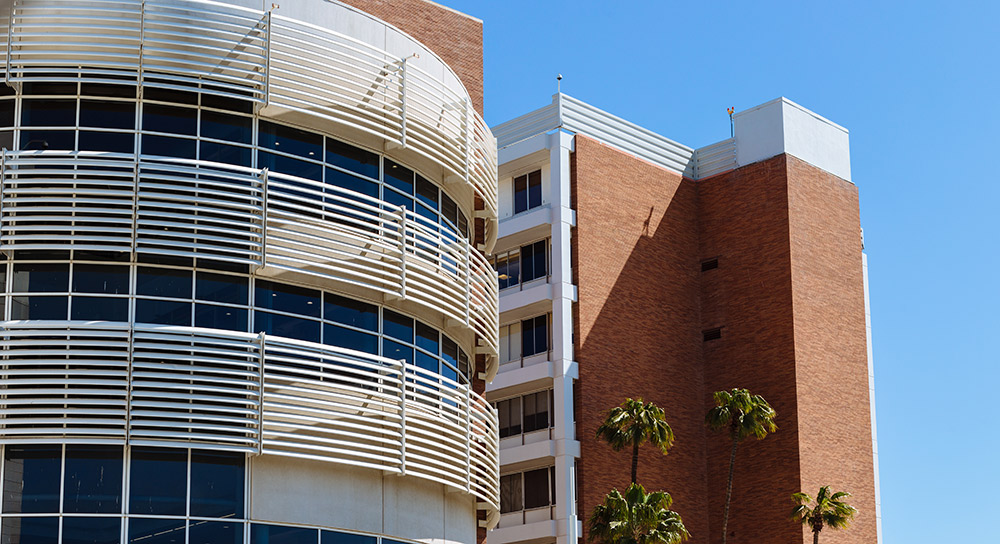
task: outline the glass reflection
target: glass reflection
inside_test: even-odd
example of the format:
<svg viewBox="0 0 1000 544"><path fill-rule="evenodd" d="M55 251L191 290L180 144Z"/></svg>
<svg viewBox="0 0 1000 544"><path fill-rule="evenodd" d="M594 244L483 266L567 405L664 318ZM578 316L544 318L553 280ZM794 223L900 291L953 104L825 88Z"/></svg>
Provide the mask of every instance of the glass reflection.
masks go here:
<svg viewBox="0 0 1000 544"><path fill-rule="evenodd" d="M123 452L121 447L111 446L67 445L66 451L63 508L66 513L120 513L122 509L122 474Z"/></svg>
<svg viewBox="0 0 1000 544"><path fill-rule="evenodd" d="M129 513L137 514L185 515L187 464L187 450L174 450L162 448L134 447L131 454ZM136 538L130 525L130 538Z"/></svg>
<svg viewBox="0 0 1000 544"><path fill-rule="evenodd" d="M220 452L191 450L191 486L190 515L200 517L227 517L242 518L244 511L243 505L245 456L241 453Z"/></svg>
<svg viewBox="0 0 1000 544"><path fill-rule="evenodd" d="M35 513L58 512L61 462L62 451L60 446L52 445L9 445L5 447L3 494L3 513Z"/></svg>
<svg viewBox="0 0 1000 544"><path fill-rule="evenodd" d="M3 544L58 544L59 519L55 517L8 517L3 519L0 540Z"/></svg>

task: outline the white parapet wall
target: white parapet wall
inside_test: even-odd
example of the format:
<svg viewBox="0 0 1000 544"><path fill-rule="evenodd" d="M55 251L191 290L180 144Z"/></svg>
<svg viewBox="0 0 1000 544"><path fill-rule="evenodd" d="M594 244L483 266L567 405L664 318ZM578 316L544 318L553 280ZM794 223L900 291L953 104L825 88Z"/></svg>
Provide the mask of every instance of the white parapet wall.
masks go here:
<svg viewBox="0 0 1000 544"><path fill-rule="evenodd" d="M785 98L781 97L755 107L737 113L733 116L737 165L744 166L784 153L794 156L810 164L851 182L849 134L846 129Z"/></svg>

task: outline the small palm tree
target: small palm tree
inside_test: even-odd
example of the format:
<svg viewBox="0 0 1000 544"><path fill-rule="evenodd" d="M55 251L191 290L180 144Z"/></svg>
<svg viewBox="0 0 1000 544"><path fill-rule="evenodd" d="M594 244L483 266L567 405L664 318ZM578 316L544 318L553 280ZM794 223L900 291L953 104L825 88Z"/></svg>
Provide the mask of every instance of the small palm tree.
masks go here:
<svg viewBox="0 0 1000 544"><path fill-rule="evenodd" d="M606 440L616 452L626 447L632 445L631 483L636 483L639 445L648 440L651 444L659 448L664 455L672 445L674 438L672 430L665 420L664 411L652 403L643 403L642 399L627 398L621 405L612 409L597 430L596 434L597 438Z"/></svg>
<svg viewBox="0 0 1000 544"><path fill-rule="evenodd" d="M792 499L796 504L791 515L792 519L806 525L811 526L814 544L818 544L820 531L826 526L838 529L846 528L850 523L857 510L842 499L850 497L850 493L844 492L831 493L829 486L823 486L819 490L815 500L815 505L811 510L807 505L814 501L810 496L804 493L792 493Z"/></svg>
<svg viewBox="0 0 1000 544"><path fill-rule="evenodd" d="M681 516L676 512L669 510L672 500L669 494L661 491L646 493L641 485L632 482L623 497L616 488L606 496L604 503L595 508L589 520L589 532L588 541L597 540L606 544L675 544L687 539L690 535L684 526Z"/></svg>
<svg viewBox="0 0 1000 544"><path fill-rule="evenodd" d="M730 391L719 391L712 394L716 406L710 409L706 417L706 424L713 430L728 430L732 441L731 453L722 527L723 533L722 544L726 542L736 452L739 442L748 437L753 436L760 440L778 428L774 422L776 414L763 397L751 394L747 389L734 388Z"/></svg>

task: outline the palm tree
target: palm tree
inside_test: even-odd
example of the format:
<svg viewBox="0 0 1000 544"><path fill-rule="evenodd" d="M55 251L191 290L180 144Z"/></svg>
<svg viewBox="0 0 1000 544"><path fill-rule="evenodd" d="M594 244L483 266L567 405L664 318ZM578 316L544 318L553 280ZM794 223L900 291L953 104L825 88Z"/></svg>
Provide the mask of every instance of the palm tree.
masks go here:
<svg viewBox="0 0 1000 544"><path fill-rule="evenodd" d="M639 445L648 440L651 444L659 448L664 455L672 445L674 438L672 430L665 420L664 411L652 403L643 404L642 399L627 398L621 405L610 410L605 420L598 428L596 434L597 438L606 440L616 452L629 445L632 445L631 483L636 483Z"/></svg>
<svg viewBox="0 0 1000 544"><path fill-rule="evenodd" d="M722 544L725 544L726 540L736 452L739 442L748 437L753 436L760 440L778 428L774 422L776 414L763 397L751 394L747 389L734 388L730 391L719 391L712 394L716 406L707 412L706 423L712 430L729 430L732 445L722 528L723 532Z"/></svg>
<svg viewBox="0 0 1000 544"><path fill-rule="evenodd" d="M684 526L681 515L669 509L673 501L668 493L660 491L646 493L641 485L632 482L623 497L616 488L606 496L604 503L595 508L589 520L589 532L588 541L598 540L606 544L675 544L687 539L690 535Z"/></svg>
<svg viewBox="0 0 1000 544"><path fill-rule="evenodd" d="M813 499L805 493L792 493L792 500L797 503L792 512L791 516L793 520L812 527L814 544L818 544L820 531L826 526L838 529L846 528L849 524L857 510L842 500L852 495L847 492L830 493L829 486L824 486L819 489L815 502L815 506L811 509L807 506Z"/></svg>

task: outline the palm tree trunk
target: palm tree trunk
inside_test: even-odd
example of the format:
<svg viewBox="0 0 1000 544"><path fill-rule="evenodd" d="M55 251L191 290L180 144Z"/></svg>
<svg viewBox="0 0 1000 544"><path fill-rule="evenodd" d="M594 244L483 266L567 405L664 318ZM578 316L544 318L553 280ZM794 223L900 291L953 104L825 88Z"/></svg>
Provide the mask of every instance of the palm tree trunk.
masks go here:
<svg viewBox="0 0 1000 544"><path fill-rule="evenodd" d="M632 460L631 471L631 482L636 484L637 476L638 455L639 449L639 442L636 440L633 444Z"/></svg>
<svg viewBox="0 0 1000 544"><path fill-rule="evenodd" d="M738 442L734 437L731 452L729 471L724 510L724 516L722 526L723 535L722 540L722 544L725 544L727 539L727 529L733 480L735 458Z"/></svg>
<svg viewBox="0 0 1000 544"><path fill-rule="evenodd" d="M813 544L818 544L819 542L819 531L818 531L814 529L813 532Z"/></svg>

